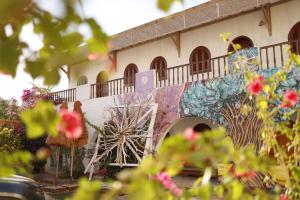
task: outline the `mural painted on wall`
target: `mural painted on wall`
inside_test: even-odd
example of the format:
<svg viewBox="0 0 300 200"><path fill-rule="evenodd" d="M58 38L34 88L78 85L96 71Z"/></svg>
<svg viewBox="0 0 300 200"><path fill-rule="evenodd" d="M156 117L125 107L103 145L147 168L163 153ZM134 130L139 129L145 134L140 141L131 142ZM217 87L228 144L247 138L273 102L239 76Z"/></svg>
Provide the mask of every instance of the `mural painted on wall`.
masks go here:
<svg viewBox="0 0 300 200"><path fill-rule="evenodd" d="M176 120L180 118L179 105L182 93L183 93L184 89L184 85L179 85L181 86L173 86L157 89L156 93L155 102L158 103L158 111L156 117L156 121L154 127L154 141L153 143L155 147L164 136L165 135L163 135L169 126L171 126Z"/></svg>
<svg viewBox="0 0 300 200"><path fill-rule="evenodd" d="M180 107L179 105L181 97L185 87L183 84L179 86L171 86L157 89L150 91L144 92L144 91L133 93L124 94L118 96L118 105L136 105L142 103L158 103L158 109L156 117L153 136L154 136L153 143L154 148L158 144L163 137L165 132L170 125L176 120L180 118Z"/></svg>
<svg viewBox="0 0 300 200"><path fill-rule="evenodd" d="M259 52L259 48L255 47L250 48L242 49L237 52L233 53L228 56L228 67L229 73L231 73L235 71L235 66L241 62L245 62L249 65L250 69L255 70L255 71L259 69L257 63Z"/></svg>
<svg viewBox="0 0 300 200"><path fill-rule="evenodd" d="M260 131L262 127L262 122L257 118L255 108L246 116L242 114L242 109L243 105L253 103L245 96L244 85L244 80L241 73L234 74L230 74L223 78L216 79L191 83L186 89L182 97L180 105L181 105L181 113L182 117L189 116L195 116L207 119L226 127L229 135L237 148L245 147L253 143L257 151L261 148L262 144L260 136ZM299 83L296 68L287 74L287 81L279 86L277 93L281 94L288 88L299 89ZM270 70L263 70L259 72L267 79L272 75L278 71L278 67ZM283 120L282 118L277 120Z"/></svg>

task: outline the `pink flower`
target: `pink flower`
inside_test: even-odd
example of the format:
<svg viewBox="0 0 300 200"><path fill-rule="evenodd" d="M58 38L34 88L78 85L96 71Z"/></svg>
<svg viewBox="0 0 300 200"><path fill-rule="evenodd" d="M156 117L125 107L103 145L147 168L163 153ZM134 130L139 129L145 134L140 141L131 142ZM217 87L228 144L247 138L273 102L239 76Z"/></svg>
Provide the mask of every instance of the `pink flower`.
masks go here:
<svg viewBox="0 0 300 200"><path fill-rule="evenodd" d="M281 194L280 196L280 200L288 200L288 198L286 194Z"/></svg>
<svg viewBox="0 0 300 200"><path fill-rule="evenodd" d="M255 78L249 83L248 88L249 92L253 95L258 95L261 90L262 92L263 86L262 81L263 83L264 77L262 76L258 76L260 77Z"/></svg>
<svg viewBox="0 0 300 200"><path fill-rule="evenodd" d="M156 179L160 181L161 182L165 181L166 180L170 180L170 179L169 175L165 172L162 172L156 175Z"/></svg>
<svg viewBox="0 0 300 200"><path fill-rule="evenodd" d="M199 136L192 128L189 128L185 130L184 133L184 138L189 141L195 141L197 140Z"/></svg>
<svg viewBox="0 0 300 200"><path fill-rule="evenodd" d="M295 91L291 90L287 90L284 95L283 102L282 101L281 107L286 108L290 108L294 106L298 103L298 95Z"/></svg>
<svg viewBox="0 0 300 200"><path fill-rule="evenodd" d="M81 118L79 114L74 112L69 112L66 110L61 110L60 113L61 120L57 127L59 131L65 134L67 138L71 139L75 139L79 138L82 134L82 129Z"/></svg>
<svg viewBox="0 0 300 200"><path fill-rule="evenodd" d="M182 191L171 178L166 172L160 172L162 173L158 173L154 178L154 180L156 180L160 182L163 186L166 189L170 191L176 196L180 196L182 195Z"/></svg>
<svg viewBox="0 0 300 200"><path fill-rule="evenodd" d="M172 191L175 196L181 196L183 192L182 193L182 189L181 189L177 187L172 190Z"/></svg>

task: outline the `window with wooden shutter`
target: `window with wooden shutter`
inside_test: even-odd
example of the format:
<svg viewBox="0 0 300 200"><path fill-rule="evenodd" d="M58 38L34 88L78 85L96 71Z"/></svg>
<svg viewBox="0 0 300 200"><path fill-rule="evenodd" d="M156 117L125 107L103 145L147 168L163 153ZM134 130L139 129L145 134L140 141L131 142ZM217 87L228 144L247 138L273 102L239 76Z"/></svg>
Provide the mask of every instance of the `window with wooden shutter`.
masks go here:
<svg viewBox="0 0 300 200"><path fill-rule="evenodd" d="M126 68L124 72L124 85L127 86L133 86L135 83L135 75L138 71L138 69L136 65L132 63L133 64L129 64Z"/></svg>
<svg viewBox="0 0 300 200"><path fill-rule="evenodd" d="M77 86L84 85L88 83L87 77L86 76L82 76L78 79L77 84Z"/></svg>
<svg viewBox="0 0 300 200"><path fill-rule="evenodd" d="M231 42L236 45L237 44L238 44L242 47L240 48L243 49L254 47L254 43L253 42L249 37L245 36L240 36L236 38ZM232 45L230 44L228 48L228 53L233 52L234 52L234 49Z"/></svg>
<svg viewBox="0 0 300 200"><path fill-rule="evenodd" d="M190 59L189 58L190 64L190 75L203 73L207 72L210 72L211 70L211 66L210 62L211 56L209 49L203 46L201 46L196 48L191 52Z"/></svg>
<svg viewBox="0 0 300 200"><path fill-rule="evenodd" d="M289 40L289 44L290 42L292 52L296 54L300 54L300 22L298 22L298 23L294 25L292 29L290 30L288 38Z"/></svg>
<svg viewBox="0 0 300 200"><path fill-rule="evenodd" d="M157 71L158 76L159 80L166 80L167 78L167 63L164 57L160 56L155 58L154 58L152 62L151 61L151 65L150 69L153 69Z"/></svg>

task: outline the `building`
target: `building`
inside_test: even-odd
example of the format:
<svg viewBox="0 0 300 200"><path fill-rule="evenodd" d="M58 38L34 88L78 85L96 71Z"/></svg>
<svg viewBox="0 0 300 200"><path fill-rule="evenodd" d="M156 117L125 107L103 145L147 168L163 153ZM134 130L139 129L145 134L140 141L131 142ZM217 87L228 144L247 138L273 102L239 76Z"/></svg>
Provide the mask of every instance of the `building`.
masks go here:
<svg viewBox="0 0 300 200"><path fill-rule="evenodd" d="M285 48L290 44L294 53L300 53L300 0L212 0L208 2L120 33L112 37L110 57L102 60L78 62L69 66L69 89L51 94L55 100L64 99L69 100L70 108L75 100L81 101L83 110L87 119L96 124L102 124L105 119L105 107L115 104L115 99L120 99L126 94L135 92L136 86L136 74L156 69L156 74L154 83L156 88L155 99L158 105L154 134L160 135L155 143L159 144L167 134L173 134L181 131L186 127L193 127L197 130L201 130L224 124L226 125L232 137L236 135L251 135L257 138L251 141L247 140L241 143L236 143L237 146L246 146L249 142L254 144L259 148L261 144L255 127L259 127L259 121L253 119L252 124L247 124L248 118L239 119L234 116L228 116L226 109L235 113L240 112L241 102L241 92L242 77L233 75L228 68L235 59L227 53L233 50L231 46L222 42L219 34L226 32L233 32L232 41L241 45L243 53L259 59L261 63L260 70L267 74L272 73L278 68L284 65L288 58ZM298 87L297 73L293 72L289 83L291 87ZM93 129L89 127L89 142L91 146L94 142ZM111 65L115 65L115 71L107 76L105 71L109 69ZM237 132L233 133L233 126L238 127ZM214 90L207 90L208 86Z"/></svg>

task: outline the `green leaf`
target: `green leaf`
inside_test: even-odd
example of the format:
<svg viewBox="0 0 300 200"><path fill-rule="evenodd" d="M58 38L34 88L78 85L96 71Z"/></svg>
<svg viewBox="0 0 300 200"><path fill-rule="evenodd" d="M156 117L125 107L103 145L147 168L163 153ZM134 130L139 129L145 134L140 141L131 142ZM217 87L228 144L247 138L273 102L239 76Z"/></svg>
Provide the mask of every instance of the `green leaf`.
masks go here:
<svg viewBox="0 0 300 200"><path fill-rule="evenodd" d="M17 37L9 37L11 38L6 38L3 40L1 41L0 39L0 73L3 73L8 74L14 77L15 77L16 73L17 66L19 62L19 57L21 54L22 53L21 48L21 44L22 44Z"/></svg>
<svg viewBox="0 0 300 200"><path fill-rule="evenodd" d="M48 71L44 73L44 84L49 85L54 85L58 83L60 79L59 71L58 70L60 69L54 69L49 71Z"/></svg>
<svg viewBox="0 0 300 200"><path fill-rule="evenodd" d="M72 198L72 200L83 200L81 199L90 200L96 200L100 198L97 198L97 196L100 191L101 187L101 183L98 181L89 181L85 178L81 178L79 182L79 187L77 191L74 194Z"/></svg>
<svg viewBox="0 0 300 200"><path fill-rule="evenodd" d="M108 49L108 39L107 35L103 32L101 28L94 19L90 18L86 20L86 21L90 27L93 34L93 37L91 38L87 41L88 45L90 51L94 53L107 53Z"/></svg>
<svg viewBox="0 0 300 200"><path fill-rule="evenodd" d="M26 169L29 169L30 167L30 162L32 158L31 154L29 152L21 151L16 151L14 152L9 154L5 152L0 152L0 177L7 177L15 174L20 172L27 173Z"/></svg>
<svg viewBox="0 0 300 200"><path fill-rule="evenodd" d="M59 119L54 106L52 103L48 102L39 101L36 105L32 110L27 109L21 114L21 118L24 123L25 123L26 127L26 133L29 138L37 138L42 136L42 135L47 133L55 137L58 133L56 127L58 123Z"/></svg>
<svg viewBox="0 0 300 200"><path fill-rule="evenodd" d="M237 200L240 199L241 196L243 192L243 185L237 181L233 181L232 184L232 198L233 200Z"/></svg>
<svg viewBox="0 0 300 200"><path fill-rule="evenodd" d="M45 67L45 61L41 59L39 59L37 60L33 62L34 61L28 61L27 59L26 64L25 71L29 73L32 77L34 79L43 74L45 70L44 65Z"/></svg>
<svg viewBox="0 0 300 200"><path fill-rule="evenodd" d="M168 11L173 3L177 1L178 2L182 2L182 0L157 0L157 7L162 10L164 11Z"/></svg>

